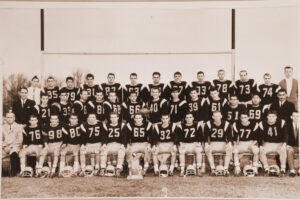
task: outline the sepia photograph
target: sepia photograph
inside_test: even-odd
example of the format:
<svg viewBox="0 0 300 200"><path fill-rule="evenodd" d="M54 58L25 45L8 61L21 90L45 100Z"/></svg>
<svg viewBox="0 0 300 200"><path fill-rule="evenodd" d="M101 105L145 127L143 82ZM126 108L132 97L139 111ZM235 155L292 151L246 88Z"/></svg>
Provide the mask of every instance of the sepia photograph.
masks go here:
<svg viewBox="0 0 300 200"><path fill-rule="evenodd" d="M0 56L1 126L1 199L214 199L300 199L299 109L298 81L300 72L300 2L296 0L24 0L0 1Z"/></svg>

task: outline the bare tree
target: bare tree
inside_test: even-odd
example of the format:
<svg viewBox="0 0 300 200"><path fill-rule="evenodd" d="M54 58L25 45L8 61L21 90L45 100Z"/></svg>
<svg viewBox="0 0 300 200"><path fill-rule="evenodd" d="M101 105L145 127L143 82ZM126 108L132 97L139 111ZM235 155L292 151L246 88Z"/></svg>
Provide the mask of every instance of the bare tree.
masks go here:
<svg viewBox="0 0 300 200"><path fill-rule="evenodd" d="M73 72L73 76L75 84L76 87L80 87L82 82L83 74L83 72L79 69L77 69L77 70Z"/></svg>

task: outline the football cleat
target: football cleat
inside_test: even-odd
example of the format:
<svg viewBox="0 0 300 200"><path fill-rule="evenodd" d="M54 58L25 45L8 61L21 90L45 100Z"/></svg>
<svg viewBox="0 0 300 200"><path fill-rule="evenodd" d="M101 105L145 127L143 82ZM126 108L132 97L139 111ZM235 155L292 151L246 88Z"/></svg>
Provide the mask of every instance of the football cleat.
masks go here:
<svg viewBox="0 0 300 200"><path fill-rule="evenodd" d="M84 176L87 177L92 177L93 176L94 168L92 165L87 165L85 168L84 172Z"/></svg>
<svg viewBox="0 0 300 200"><path fill-rule="evenodd" d="M228 169L225 169L224 172L224 176L227 177L231 174L229 172Z"/></svg>
<svg viewBox="0 0 300 200"><path fill-rule="evenodd" d="M121 169L116 169L115 175L116 177L120 177L121 175Z"/></svg>
<svg viewBox="0 0 300 200"><path fill-rule="evenodd" d="M202 174L201 168L198 168L197 171L197 175L200 177L204 176Z"/></svg>
<svg viewBox="0 0 300 200"><path fill-rule="evenodd" d="M157 176L159 175L159 170L154 170L154 175Z"/></svg>
<svg viewBox="0 0 300 200"><path fill-rule="evenodd" d="M211 176L216 176L216 169L211 169Z"/></svg>
<svg viewBox="0 0 300 200"><path fill-rule="evenodd" d="M72 176L73 172L73 167L71 166L65 166L62 172L62 176L65 178L68 178ZM51 176L55 174L51 173Z"/></svg>
<svg viewBox="0 0 300 200"><path fill-rule="evenodd" d="M43 167L42 168L40 173L39 174L40 179L41 178L45 178L49 177L50 173L50 168L46 166L45 166Z"/></svg>
<svg viewBox="0 0 300 200"><path fill-rule="evenodd" d="M167 165L161 165L159 168L159 177L164 178L168 177L168 169Z"/></svg>
<svg viewBox="0 0 300 200"><path fill-rule="evenodd" d="M180 170L180 175L178 176L183 177L185 176L183 169L181 172Z"/></svg>
<svg viewBox="0 0 300 200"><path fill-rule="evenodd" d="M105 169L103 168L101 168L99 174L99 175L103 177L104 175L105 177Z"/></svg>
<svg viewBox="0 0 300 200"><path fill-rule="evenodd" d="M108 165L106 169L105 177L106 176L115 176L115 167L112 165Z"/></svg>
<svg viewBox="0 0 300 200"><path fill-rule="evenodd" d="M173 174L173 171L169 170L169 176L173 176L174 172Z"/></svg>
<svg viewBox="0 0 300 200"><path fill-rule="evenodd" d="M188 165L186 170L186 174L187 176L192 175L196 175L196 167L193 165Z"/></svg>
<svg viewBox="0 0 300 200"><path fill-rule="evenodd" d="M24 171L22 173L22 177L28 177L26 178L30 177L33 177L34 172L33 171L32 167L26 166L28 167L25 167Z"/></svg>
<svg viewBox="0 0 300 200"><path fill-rule="evenodd" d="M294 177L296 176L295 170L290 170L289 176Z"/></svg>
<svg viewBox="0 0 300 200"><path fill-rule="evenodd" d="M280 172L280 167L279 169L278 165L271 165L269 168L269 175L274 176L279 176Z"/></svg>
<svg viewBox="0 0 300 200"><path fill-rule="evenodd" d="M240 166L235 166L234 172L235 176L239 176L241 172L241 170Z"/></svg>
<svg viewBox="0 0 300 200"><path fill-rule="evenodd" d="M254 177L256 173L255 174L255 170L253 166L249 165L245 165L243 169L243 172L244 176L250 177Z"/></svg>
<svg viewBox="0 0 300 200"><path fill-rule="evenodd" d="M225 170L223 165L218 165L217 167L216 165L215 174L217 176L224 176L225 174Z"/></svg>

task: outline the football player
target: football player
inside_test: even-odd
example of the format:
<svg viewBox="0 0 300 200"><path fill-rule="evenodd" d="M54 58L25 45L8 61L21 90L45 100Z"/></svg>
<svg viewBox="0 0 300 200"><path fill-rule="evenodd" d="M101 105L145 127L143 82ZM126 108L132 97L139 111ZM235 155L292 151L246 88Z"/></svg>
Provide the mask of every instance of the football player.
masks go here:
<svg viewBox="0 0 300 200"><path fill-rule="evenodd" d="M117 101L120 102L122 101L122 87L120 83L115 83L115 74L113 73L108 73L107 78L107 83L102 83L100 86L100 88L103 92L104 90L104 99L107 100L108 100L108 96L109 92L116 92L117 97Z"/></svg>
<svg viewBox="0 0 300 200"><path fill-rule="evenodd" d="M84 130L82 124L78 124L78 117L75 113L71 114L70 119L69 118L70 123L64 126L62 130L63 130L63 142L61 147L60 158L59 176L62 176L62 172L65 168L66 156L68 153L72 153L74 157L74 175L78 174L79 168L79 157L80 147L83 142L82 136Z"/></svg>
<svg viewBox="0 0 300 200"><path fill-rule="evenodd" d="M162 98L165 98L165 93L164 95L166 85L164 83L160 83L161 74L158 72L153 72L152 77L153 83L148 84L148 86L144 88L143 94L144 93L143 97L144 97L143 101L145 102L152 98L152 89L155 87L159 88L161 95Z"/></svg>
<svg viewBox="0 0 300 200"><path fill-rule="evenodd" d="M296 175L294 164L294 157L295 153L299 153L299 123L298 119L299 117L298 112L293 112L292 117L291 115L292 122L288 124L288 134L289 134L287 146L287 153L288 163L290 171L290 173L289 175L293 177ZM298 170L298 174L300 175L300 167Z"/></svg>
<svg viewBox="0 0 300 200"><path fill-rule="evenodd" d="M55 175L56 169L57 166L60 153L60 149L62 144L62 133L63 125L59 123L59 119L58 115L52 114L50 117L50 124L47 124L47 126L43 128L44 146L44 147L41 151L41 155L39 160L39 164L40 168L38 171L38 175L40 175L46 156L54 154L53 155L53 163L52 167L50 164L49 168L51 168L51 172L50 176L52 177Z"/></svg>
<svg viewBox="0 0 300 200"><path fill-rule="evenodd" d="M96 91L100 90L100 88L98 84L94 84L94 75L90 73L89 72L86 76L86 82L87 83L83 84L83 88L82 89L87 91L88 99L89 100L94 101L95 99L95 95Z"/></svg>
<svg viewBox="0 0 300 200"><path fill-rule="evenodd" d="M106 120L109 121L110 119L110 114L111 112L115 112L118 113L119 116L121 116L121 114L122 109L121 105L117 100L116 92L110 92L108 95L108 100L103 103L104 108L104 112L106 116ZM122 121L121 117L119 119L120 123Z"/></svg>
<svg viewBox="0 0 300 200"><path fill-rule="evenodd" d="M211 119L212 115L213 112L218 110L219 112L220 110L223 116L225 113L225 106L228 104L227 99L219 97L219 93L216 87L211 87L210 92L210 97L208 98L207 99L208 108L209 114L208 118Z"/></svg>
<svg viewBox="0 0 300 200"><path fill-rule="evenodd" d="M103 91L99 90L98 92L97 90L95 97L95 101L88 101L87 108L87 113L96 113L97 120L104 122L106 119L106 117L104 109L104 95Z"/></svg>
<svg viewBox="0 0 300 200"><path fill-rule="evenodd" d="M55 102L59 102L59 87L57 86L55 86L55 79L51 76L47 78L47 88L46 86L42 92L41 90L41 93L45 93L48 94L49 98L49 105L51 105Z"/></svg>
<svg viewBox="0 0 300 200"><path fill-rule="evenodd" d="M78 123L81 123L86 122L87 114L87 109L88 95L88 91L84 89L80 91L80 99L75 101L72 107L72 113L75 113L78 117ZM92 101L91 99L90 101Z"/></svg>
<svg viewBox="0 0 300 200"><path fill-rule="evenodd" d="M41 127L45 127L45 125L49 123L50 115L51 111L50 107L48 103L49 98L48 94L44 93L42 93L41 96L41 104L39 105L35 105L34 107L36 111L35 115L37 115L38 116L39 124Z"/></svg>
<svg viewBox="0 0 300 200"><path fill-rule="evenodd" d="M135 73L131 73L130 76L130 84L126 84L124 90L123 89L124 93L123 99L125 102L129 100L128 99L130 92L136 92L138 97L138 101L145 99L141 96L143 95L142 92L144 89L143 84L139 83L137 83L137 74Z"/></svg>
<svg viewBox="0 0 300 200"><path fill-rule="evenodd" d="M234 94L232 95L230 95L230 99L229 104L226 105L224 109L225 116L224 116L226 120L232 124L234 122L238 121L240 116L240 113L243 111L247 111L246 106L243 104L239 104L239 102L238 97Z"/></svg>
<svg viewBox="0 0 300 200"><path fill-rule="evenodd" d="M69 77L66 78L66 87L61 88L61 92L62 91L66 92L68 99L68 100L72 105L75 101L75 100L79 99L80 91L80 89L75 87L74 84L74 78L69 76Z"/></svg>
<svg viewBox="0 0 300 200"><path fill-rule="evenodd" d="M254 93L258 91L256 81L255 83L254 79L250 79L249 80L248 75L246 70L241 70L239 74L240 76L240 80L237 80L235 83L235 92L237 95L240 102L246 104L251 103L251 100Z"/></svg>
<svg viewBox="0 0 300 200"><path fill-rule="evenodd" d="M39 160L41 149L42 151L43 145L43 139L42 130L41 126L38 125L38 120L37 116L31 114L29 122L29 126L26 126L23 130L23 147L21 150L19 154L20 158L20 167L21 169L20 176L22 176L25 168L26 166L26 161L27 155L30 155L35 154L36 158L36 160ZM43 167L37 164L36 169L38 170L37 171Z"/></svg>
<svg viewBox="0 0 300 200"><path fill-rule="evenodd" d="M171 100L171 92L173 88L179 88L179 96L180 100L184 100L186 97L187 93L188 85L186 81L182 81L182 74L179 72L175 72L174 75L174 80L169 83L165 90L165 97L167 100Z"/></svg>
<svg viewBox="0 0 300 200"><path fill-rule="evenodd" d="M128 166L130 170L131 168L131 164L133 153L143 153L144 155L144 174L147 172L149 165L151 153L151 145L153 137L152 136L152 123L150 122L144 122L144 120L142 114L138 113L137 113L134 118L134 123L127 123L126 127L127 129L127 154ZM156 91L159 92L159 90Z"/></svg>
<svg viewBox="0 0 300 200"><path fill-rule="evenodd" d="M131 92L129 96L129 101L127 102L123 102L122 105L122 110L123 120L126 120L124 121L129 122L133 120L135 114L139 112L140 109L145 107L145 103L141 101L138 102L137 99L137 93L135 92Z"/></svg>
<svg viewBox="0 0 300 200"><path fill-rule="evenodd" d="M233 81L227 80L225 78L225 71L223 69L219 69L221 70L218 70L218 79L213 80L213 86L218 88L219 95L221 98L229 99L229 97L234 91L234 86L232 82Z"/></svg>
<svg viewBox="0 0 300 200"><path fill-rule="evenodd" d="M254 121L250 121L249 119L248 112L244 111L240 113L240 121L236 122L233 123L233 145L234 143L233 150L235 167L235 171L236 175L239 175L241 171L240 167L239 158L239 154L242 153L252 153L253 155L253 167L256 174L257 174L257 170L259 158L259 149L258 145L259 137L259 124Z"/></svg>
<svg viewBox="0 0 300 200"><path fill-rule="evenodd" d="M260 97L261 95L262 99L261 103L264 107L264 105L269 105L275 101L277 97L278 96L276 96L280 88L279 85L272 83L271 82L271 75L269 73L265 73L263 79L264 77L264 84L259 85Z"/></svg>
<svg viewBox="0 0 300 200"><path fill-rule="evenodd" d="M104 176L107 163L107 156L117 154L117 163L116 176L119 177L121 172L123 168L123 164L125 156L126 139L125 124L120 122L119 121L119 117L118 113L114 112L110 112L110 123L104 124L103 126L105 130L104 138L102 147L101 148L101 165L100 176Z"/></svg>
<svg viewBox="0 0 300 200"><path fill-rule="evenodd" d="M65 91L61 91L60 96L59 94L60 101L58 102L53 103L51 106L51 114L57 114L59 117L60 122L67 124L69 122L69 118L71 111L71 105L68 101L67 93Z"/></svg>
<svg viewBox="0 0 300 200"><path fill-rule="evenodd" d="M200 99L197 92L195 88L192 88L190 91L190 100L188 100L189 112L191 112L193 114L194 118L195 121L200 122L198 121L203 121L203 122L207 121L208 117L208 104L207 106L206 98L202 98Z"/></svg>
<svg viewBox="0 0 300 200"><path fill-rule="evenodd" d="M172 99L169 103L170 115L170 120L173 124L174 123L180 124L182 122L185 115L189 110L188 104L187 104L186 100L180 100L179 97L179 89L177 88L173 88L171 93Z"/></svg>
<svg viewBox="0 0 300 200"><path fill-rule="evenodd" d="M180 172L180 177L184 176L185 168L185 158L186 154L190 153L195 154L196 157L197 175L201 176L202 153L203 149L201 143L205 141L204 140L202 132L202 123L200 122L196 122L194 121L194 117L192 113L187 113L185 116L185 121L182 125L178 125L179 129L178 137L179 149L179 158L181 171Z"/></svg>
<svg viewBox="0 0 300 200"><path fill-rule="evenodd" d="M193 81L190 86L189 89L194 88L196 89L197 93L199 98L203 98L201 97L207 98L209 94L209 91L211 87L211 83L208 81L203 80L205 79L205 77L204 72L200 71L197 73L197 77L198 81Z"/></svg>
<svg viewBox="0 0 300 200"><path fill-rule="evenodd" d="M80 176L84 176L86 164L86 155L90 155L91 157L91 164L94 169L94 175L95 175L99 172L100 156L100 150L101 144L103 140L104 134L104 129L101 123L97 121L96 114L94 113L89 113L87 119L87 123L83 123L83 126L81 126L83 131L83 135L82 137L83 143L80 148L80 155L81 171Z"/></svg>
<svg viewBox="0 0 300 200"><path fill-rule="evenodd" d="M170 117L168 114L164 114L161 118L161 124L158 124L154 125L153 144L152 152L153 154L154 172L157 176L159 172L158 163L159 165L158 154L163 153L170 153L171 155L171 162L169 172L170 175L173 175L174 165L175 165L177 149L176 145L178 144L178 130L179 132L177 125L174 123L170 123Z"/></svg>
<svg viewBox="0 0 300 200"><path fill-rule="evenodd" d="M263 164L265 171L266 176L269 172L269 168L267 160L267 154L273 152L275 152L279 154L280 161L281 167L281 175L284 175L286 167L287 153L287 147L286 147L288 140L288 135L286 123L284 120L278 119L276 111L268 111L267 116L267 120L260 122L261 133L260 134L262 139L261 140L262 145L260 147L260 160Z"/></svg>
<svg viewBox="0 0 300 200"><path fill-rule="evenodd" d="M164 99L160 98L160 90L157 88L152 88L152 99L151 99L146 103L146 107L150 110L149 119L149 120L152 124L159 123L161 118L162 114L165 114L169 112L168 107L168 103L166 99Z"/></svg>
<svg viewBox="0 0 300 200"><path fill-rule="evenodd" d="M265 114L268 108L268 106L264 106L260 103L261 101L261 99L258 93L254 94L253 93L252 100L252 104L247 104L247 109L249 113L249 116L250 120L254 121L259 123L260 122L265 119Z"/></svg>
<svg viewBox="0 0 300 200"><path fill-rule="evenodd" d="M225 161L224 166L225 172L225 176L229 175L228 167L232 156L232 131L231 126L228 121L222 120L222 115L220 111L215 111L212 116L212 120L210 120L206 123L204 128L205 142L205 152L208 159L211 170L211 175L215 175L216 171L215 170L215 166L213 153L225 153Z"/></svg>

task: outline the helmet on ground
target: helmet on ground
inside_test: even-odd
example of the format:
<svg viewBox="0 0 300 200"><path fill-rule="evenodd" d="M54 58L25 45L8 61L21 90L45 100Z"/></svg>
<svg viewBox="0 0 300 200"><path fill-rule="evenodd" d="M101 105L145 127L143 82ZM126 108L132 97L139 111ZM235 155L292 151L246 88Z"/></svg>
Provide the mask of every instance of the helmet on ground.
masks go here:
<svg viewBox="0 0 300 200"><path fill-rule="evenodd" d="M42 167L40 174L41 179L42 178L45 178L49 176L50 174L50 168L46 166Z"/></svg>
<svg viewBox="0 0 300 200"><path fill-rule="evenodd" d="M280 169L278 165L271 165L269 168L269 174L273 176L278 176L280 172Z"/></svg>
<svg viewBox="0 0 300 200"><path fill-rule="evenodd" d="M225 174L225 170L223 165L219 165L217 166L216 167L216 176L224 176Z"/></svg>
<svg viewBox="0 0 300 200"><path fill-rule="evenodd" d="M196 175L196 167L193 165L188 165L186 169L186 175Z"/></svg>
<svg viewBox="0 0 300 200"><path fill-rule="evenodd" d="M161 165L159 168L159 177L163 178L168 177L168 166L166 165Z"/></svg>
<svg viewBox="0 0 300 200"><path fill-rule="evenodd" d="M246 176L250 177L254 177L255 175L255 171L252 165L245 165L243 169L243 174Z"/></svg>
<svg viewBox="0 0 300 200"><path fill-rule="evenodd" d="M106 176L115 176L115 167L112 165L108 165L106 169L105 177Z"/></svg>
<svg viewBox="0 0 300 200"><path fill-rule="evenodd" d="M71 166L65 166L62 172L62 176L66 178L71 177L73 173L73 167Z"/></svg>
<svg viewBox="0 0 300 200"><path fill-rule="evenodd" d="M87 165L85 169L84 174L86 177L92 177L93 175L94 167L91 165Z"/></svg>
<svg viewBox="0 0 300 200"><path fill-rule="evenodd" d="M23 177L33 177L34 172L33 171L32 167L27 166L27 168L26 166L22 174Z"/></svg>

